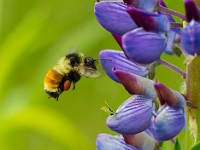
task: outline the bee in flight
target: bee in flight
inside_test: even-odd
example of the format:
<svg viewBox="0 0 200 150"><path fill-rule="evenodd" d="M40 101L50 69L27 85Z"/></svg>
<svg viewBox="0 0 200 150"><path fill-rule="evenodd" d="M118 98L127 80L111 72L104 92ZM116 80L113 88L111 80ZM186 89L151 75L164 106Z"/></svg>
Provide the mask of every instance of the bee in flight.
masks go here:
<svg viewBox="0 0 200 150"><path fill-rule="evenodd" d="M50 98L54 98L58 100L59 97L62 92L65 91L69 90L69 89L72 83L73 85L73 89L75 89L75 84L79 81L82 76L89 77L99 77L100 75L100 73L98 71L96 66L98 61L95 59L91 57L87 57L82 53L71 53L63 57L58 61L57 65L53 66L47 73L44 80L44 88L45 92L49 95Z"/></svg>

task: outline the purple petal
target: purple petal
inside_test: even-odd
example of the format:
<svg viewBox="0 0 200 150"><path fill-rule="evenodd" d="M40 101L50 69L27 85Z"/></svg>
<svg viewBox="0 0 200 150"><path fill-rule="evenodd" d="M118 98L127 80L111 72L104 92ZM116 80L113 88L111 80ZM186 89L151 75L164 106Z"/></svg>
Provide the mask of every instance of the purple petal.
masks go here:
<svg viewBox="0 0 200 150"><path fill-rule="evenodd" d="M158 82L154 82L154 86L159 99L160 99L161 105L165 105L163 104L168 103L166 104L170 106L174 106L178 103L178 99L172 90L162 84Z"/></svg>
<svg viewBox="0 0 200 150"><path fill-rule="evenodd" d="M155 89L159 99L160 99L161 105L167 104L169 106L177 106L182 107L184 108L186 104L186 100L185 99L179 92L172 90L171 89L156 81L155 83L154 81L154 87Z"/></svg>
<svg viewBox="0 0 200 150"><path fill-rule="evenodd" d="M157 0L124 0L124 2L128 5L134 6L134 7L142 9L147 11L151 11L149 12L153 11L156 5Z"/></svg>
<svg viewBox="0 0 200 150"><path fill-rule="evenodd" d="M170 55L174 54L173 53L173 51L174 41L177 35L175 34L178 34L179 35L181 31L180 28L172 28L171 26L170 30L167 35L167 46L165 50L165 54L166 53ZM171 15L161 12L159 12L159 14L163 14L167 16L169 21L170 22L174 22L172 23L176 22ZM161 0L159 0L160 5L167 8L166 4Z"/></svg>
<svg viewBox="0 0 200 150"><path fill-rule="evenodd" d="M200 23L192 21L193 22L191 22L187 25L188 26L184 28L181 33L181 45L186 51L188 53L192 55L198 54L199 56L200 54Z"/></svg>
<svg viewBox="0 0 200 150"><path fill-rule="evenodd" d="M126 144L122 136L114 136L107 134L99 134L96 141L97 149L98 150L137 150L136 148L128 144Z"/></svg>
<svg viewBox="0 0 200 150"><path fill-rule="evenodd" d="M159 14L163 14L168 17L170 23L171 22L176 22L171 15L161 12L158 12ZM178 34L180 34L181 31L180 28L172 28L170 29ZM167 8L166 4L162 1L164 0L159 0L159 4L162 6Z"/></svg>
<svg viewBox="0 0 200 150"><path fill-rule="evenodd" d="M147 32L141 29L136 29L123 35L122 40L123 49L127 57L132 61L137 62L143 64L147 64L151 63L156 60L160 58L160 56L165 49L166 47L166 39L157 34L152 32Z"/></svg>
<svg viewBox="0 0 200 150"><path fill-rule="evenodd" d="M142 95L134 95L123 103L118 109L114 115L110 115L107 119L106 123L109 128L114 131L123 134L128 134L128 135L132 134L136 134L141 132L147 129L150 125L152 116L153 106L153 99L147 97Z"/></svg>
<svg viewBox="0 0 200 150"><path fill-rule="evenodd" d="M157 96L154 88L153 81L145 78L143 78L131 73L129 73L125 71L114 69L113 71L123 85L130 94L135 94L144 95L146 96L154 99Z"/></svg>
<svg viewBox="0 0 200 150"><path fill-rule="evenodd" d="M161 141L169 140L176 136L185 126L185 112L184 108L180 107L172 107L165 105L163 105L160 109L159 113L158 111L156 118L155 115L152 119L152 125L150 129L156 140Z"/></svg>
<svg viewBox="0 0 200 150"><path fill-rule="evenodd" d="M121 48L122 49L123 49L122 44L122 36L114 34L112 34L112 35L118 44Z"/></svg>
<svg viewBox="0 0 200 150"><path fill-rule="evenodd" d="M161 14L157 14L155 13L149 12L139 9L132 7L127 7L127 11L133 19L135 22L139 27L143 27L145 31L151 31L159 33L162 32L168 32L170 28L169 20L168 20L167 16Z"/></svg>
<svg viewBox="0 0 200 150"><path fill-rule="evenodd" d="M164 104L158 111L154 117L153 115L152 122L150 129L155 139L159 141L163 141L171 139L175 136L184 128L185 124L185 112L186 102L184 97L179 93L166 87L163 85L157 82L155 82L155 88L159 98L161 102L161 104Z"/></svg>
<svg viewBox="0 0 200 150"><path fill-rule="evenodd" d="M96 2L95 5L94 12L99 23L107 30L112 33L119 35L123 35L123 34L136 28L138 27L126 11L126 6L124 3L118 2Z"/></svg>
<svg viewBox="0 0 200 150"><path fill-rule="evenodd" d="M198 8L194 2L193 0L184 0L185 4L186 16L187 22L189 22L193 20L194 19L196 21L200 21L200 13Z"/></svg>
<svg viewBox="0 0 200 150"><path fill-rule="evenodd" d="M127 72L131 72L136 74L140 76L146 77L148 73L148 71L147 67L144 67L136 63L134 63L127 59L125 55L122 51L108 50L104 50L99 53L100 61L101 64L104 70L110 78L117 82L120 82L116 76L112 71L113 67L117 69L126 71Z"/></svg>
<svg viewBox="0 0 200 150"><path fill-rule="evenodd" d="M165 49L165 53L170 54L170 55L173 54L173 48L174 42L176 35L176 33L174 31L170 30L167 35L168 35L167 41L167 45Z"/></svg>
<svg viewBox="0 0 200 150"><path fill-rule="evenodd" d="M126 142L127 143L136 147L140 148L140 150L154 150L157 143L157 141L152 137L154 136L149 135L150 130L148 129L143 132L137 134L131 135L123 135L124 139Z"/></svg>

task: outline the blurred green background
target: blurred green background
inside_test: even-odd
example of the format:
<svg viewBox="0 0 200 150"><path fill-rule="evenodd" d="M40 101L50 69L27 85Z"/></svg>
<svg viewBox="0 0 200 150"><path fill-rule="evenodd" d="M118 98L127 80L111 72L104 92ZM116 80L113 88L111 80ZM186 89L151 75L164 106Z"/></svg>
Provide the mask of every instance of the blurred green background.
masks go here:
<svg viewBox="0 0 200 150"><path fill-rule="evenodd" d="M46 73L52 66L56 64L59 58L63 56L71 49L75 49L75 51L82 52L86 55L98 58L98 52L103 49L120 49L109 33L104 30L97 22L93 13L93 8L95 1L81 0L72 0L74 1L65 0L0 0L0 76L0 150L76 150L80 149L85 150L94 150L96 137L100 133L104 132L115 134L106 127L105 122L107 115L100 110L106 100L115 110L125 100L130 96L121 85L114 82L105 75L97 79L83 78L76 86L76 90L65 92L60 96L59 101L49 99L43 89L43 80ZM182 79L176 74L163 67L158 67L157 72L156 79L179 91ZM183 58L171 57L164 55L163 57L183 68ZM183 8L181 0L179 0L174 4L169 4L170 8Z"/></svg>

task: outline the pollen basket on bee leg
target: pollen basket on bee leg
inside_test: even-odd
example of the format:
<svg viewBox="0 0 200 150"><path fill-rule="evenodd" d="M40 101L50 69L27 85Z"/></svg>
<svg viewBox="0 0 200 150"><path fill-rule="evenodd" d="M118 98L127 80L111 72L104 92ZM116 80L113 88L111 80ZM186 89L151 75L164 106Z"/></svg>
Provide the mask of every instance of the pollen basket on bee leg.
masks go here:
<svg viewBox="0 0 200 150"><path fill-rule="evenodd" d="M70 90L69 89L71 86L71 81L67 80L64 82L64 91Z"/></svg>

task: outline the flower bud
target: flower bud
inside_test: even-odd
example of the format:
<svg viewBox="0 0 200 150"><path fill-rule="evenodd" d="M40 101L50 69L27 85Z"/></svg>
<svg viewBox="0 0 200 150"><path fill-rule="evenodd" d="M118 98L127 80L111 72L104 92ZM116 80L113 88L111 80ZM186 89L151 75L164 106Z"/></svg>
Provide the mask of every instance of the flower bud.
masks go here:
<svg viewBox="0 0 200 150"><path fill-rule="evenodd" d="M113 71L123 85L130 94L135 94L144 95L151 98L155 99L157 96L154 88L153 81L145 78L140 77L134 74L128 72L115 69Z"/></svg>
<svg viewBox="0 0 200 150"><path fill-rule="evenodd" d="M193 0L184 0L186 13L186 18L187 22L189 22L193 20L194 18L194 20L199 22L200 20L200 13L199 9L196 5Z"/></svg>

